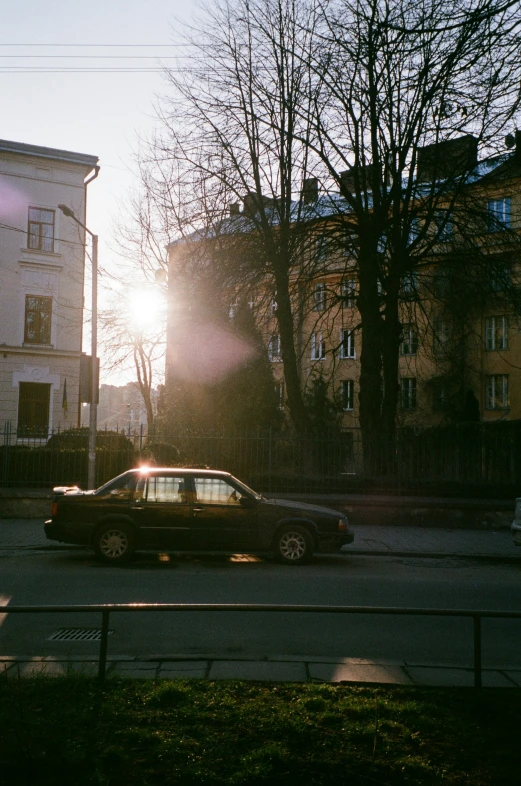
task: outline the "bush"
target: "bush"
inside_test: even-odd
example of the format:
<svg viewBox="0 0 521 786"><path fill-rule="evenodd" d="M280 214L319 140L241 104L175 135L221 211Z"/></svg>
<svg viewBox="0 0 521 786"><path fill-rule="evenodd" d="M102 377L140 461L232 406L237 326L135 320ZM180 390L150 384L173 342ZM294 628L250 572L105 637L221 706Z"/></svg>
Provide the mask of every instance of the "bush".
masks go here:
<svg viewBox="0 0 521 786"><path fill-rule="evenodd" d="M85 427L84 428L64 430L53 434L47 442L47 448L58 449L88 449L89 432L89 428ZM96 435L96 445L97 449L104 449L112 451L124 451L133 452L134 448L133 443L123 434L116 431L106 430L99 430Z"/></svg>

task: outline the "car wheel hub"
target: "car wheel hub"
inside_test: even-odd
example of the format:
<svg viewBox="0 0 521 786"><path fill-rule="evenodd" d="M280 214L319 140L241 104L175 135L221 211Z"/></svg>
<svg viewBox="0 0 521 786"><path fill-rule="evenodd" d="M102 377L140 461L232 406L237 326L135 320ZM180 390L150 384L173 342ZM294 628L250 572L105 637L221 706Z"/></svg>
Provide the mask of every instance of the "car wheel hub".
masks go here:
<svg viewBox="0 0 521 786"><path fill-rule="evenodd" d="M306 543L304 538L300 533L290 532L283 535L280 541L280 552L283 557L289 560L296 560L301 558L306 553Z"/></svg>
<svg viewBox="0 0 521 786"><path fill-rule="evenodd" d="M116 530L105 533L101 540L100 547L103 554L109 557L118 557L125 553L128 547L128 540L125 533Z"/></svg>

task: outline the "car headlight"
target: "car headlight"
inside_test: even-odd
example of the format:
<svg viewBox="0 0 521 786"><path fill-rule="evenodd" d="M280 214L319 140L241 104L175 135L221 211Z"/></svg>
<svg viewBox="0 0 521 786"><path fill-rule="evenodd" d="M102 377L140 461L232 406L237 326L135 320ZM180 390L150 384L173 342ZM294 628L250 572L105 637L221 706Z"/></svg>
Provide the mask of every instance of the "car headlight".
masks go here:
<svg viewBox="0 0 521 786"><path fill-rule="evenodd" d="M346 518L342 518L338 520L338 531L343 532L347 532L348 530L348 523Z"/></svg>

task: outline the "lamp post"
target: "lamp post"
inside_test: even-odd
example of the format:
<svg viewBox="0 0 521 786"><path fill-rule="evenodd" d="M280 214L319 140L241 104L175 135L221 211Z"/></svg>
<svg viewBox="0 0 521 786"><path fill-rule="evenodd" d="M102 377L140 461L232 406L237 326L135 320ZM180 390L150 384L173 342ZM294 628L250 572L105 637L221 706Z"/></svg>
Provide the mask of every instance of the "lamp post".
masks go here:
<svg viewBox="0 0 521 786"><path fill-rule="evenodd" d="M89 416L88 466L88 488L93 490L96 486L96 442L97 420L98 377L97 368L97 286L98 264L98 236L89 230L75 215L74 210L63 204L59 204L58 207L64 215L72 219L86 232L91 236L92 242L92 316L91 339L91 398Z"/></svg>

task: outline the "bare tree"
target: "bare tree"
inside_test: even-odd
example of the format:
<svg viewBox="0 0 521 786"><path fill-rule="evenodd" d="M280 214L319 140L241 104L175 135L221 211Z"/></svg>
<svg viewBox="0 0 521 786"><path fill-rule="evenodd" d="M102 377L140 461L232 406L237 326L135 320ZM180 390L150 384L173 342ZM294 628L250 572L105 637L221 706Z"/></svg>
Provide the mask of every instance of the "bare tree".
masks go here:
<svg viewBox="0 0 521 786"><path fill-rule="evenodd" d="M130 196L116 223L115 229L117 264L103 271L105 307L100 310L101 342L105 354L104 363L112 373L119 371L134 372L147 414L148 429L152 429L154 422L154 408L152 402L152 391L157 378L159 364L164 363L165 351L167 261L166 247L170 235L169 214L156 199L150 180L150 172L138 161L138 175L139 189Z"/></svg>
<svg viewBox="0 0 521 786"><path fill-rule="evenodd" d="M347 233L350 253L356 262L362 342L359 404L365 456L372 471L374 448L383 444L392 452L398 400L398 360L402 332L404 287L420 292L422 277L430 278L451 212L456 216L467 248L480 252L484 268L483 231L468 231L469 208L476 219L477 148L490 157L496 153L497 142L512 125L519 110L521 65L517 56L521 19L519 3L496 0L439 0L387 2L382 0L334 0L323 4L320 23L315 23L311 62L317 88L309 117L314 131L306 140L345 200L341 218Z"/></svg>
<svg viewBox="0 0 521 786"><path fill-rule="evenodd" d="M297 294L301 280L313 276L309 263L304 266L310 234L301 230L310 223L305 204L295 202L293 196L313 174L306 141L308 133L303 106L308 106L313 87L306 59L313 34L313 12L306 5L282 0L223 2L208 10L203 22L189 35L191 65L188 71L169 73L173 92L161 105L162 137L155 141L154 169L163 170L175 160L179 233L200 255L202 246L215 261L220 285L251 290L258 283L276 302L276 313L286 387L287 401L293 423L299 430L307 428L308 418L302 394L298 353L295 341L298 330ZM244 202L244 211L225 220L223 205L227 208ZM172 199L172 193L164 189L165 199Z"/></svg>

